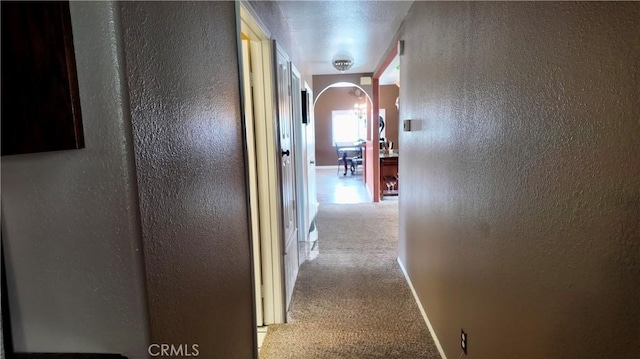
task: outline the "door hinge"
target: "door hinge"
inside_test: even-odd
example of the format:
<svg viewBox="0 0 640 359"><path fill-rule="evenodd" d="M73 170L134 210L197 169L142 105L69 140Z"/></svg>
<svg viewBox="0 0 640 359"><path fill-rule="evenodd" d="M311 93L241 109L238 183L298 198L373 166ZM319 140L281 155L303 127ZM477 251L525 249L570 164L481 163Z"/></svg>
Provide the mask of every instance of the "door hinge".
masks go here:
<svg viewBox="0 0 640 359"><path fill-rule="evenodd" d="M251 88L252 87L254 86L254 75L253 73L249 73L249 79Z"/></svg>
<svg viewBox="0 0 640 359"><path fill-rule="evenodd" d="M264 298L264 285L262 285L260 286L261 298Z"/></svg>

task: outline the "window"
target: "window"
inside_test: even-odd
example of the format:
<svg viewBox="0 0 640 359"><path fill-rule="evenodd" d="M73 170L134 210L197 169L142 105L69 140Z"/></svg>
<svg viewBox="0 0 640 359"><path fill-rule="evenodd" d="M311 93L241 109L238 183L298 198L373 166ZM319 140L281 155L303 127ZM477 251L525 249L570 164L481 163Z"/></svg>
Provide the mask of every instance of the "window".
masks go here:
<svg viewBox="0 0 640 359"><path fill-rule="evenodd" d="M353 143L366 138L366 124L367 116L358 117L351 111L337 111L332 111L332 135L333 143Z"/></svg>

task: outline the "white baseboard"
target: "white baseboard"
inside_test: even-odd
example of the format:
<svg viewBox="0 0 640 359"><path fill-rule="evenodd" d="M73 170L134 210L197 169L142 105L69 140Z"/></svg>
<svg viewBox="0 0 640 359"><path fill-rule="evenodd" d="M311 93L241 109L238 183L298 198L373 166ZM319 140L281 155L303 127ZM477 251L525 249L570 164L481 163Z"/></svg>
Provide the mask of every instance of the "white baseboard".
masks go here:
<svg viewBox="0 0 640 359"><path fill-rule="evenodd" d="M309 242L314 242L318 240L318 232L317 227L313 227L315 228L309 233Z"/></svg>
<svg viewBox="0 0 640 359"><path fill-rule="evenodd" d="M332 169L337 171L337 165L327 165L323 166L315 166L316 169Z"/></svg>
<svg viewBox="0 0 640 359"><path fill-rule="evenodd" d="M399 257L398 256L397 260L402 271L409 286L418 305L420 311L428 327L430 333L435 343L440 355L442 359L447 359L443 349L438 339L433 327L430 322L417 294L408 274L404 266Z"/></svg>

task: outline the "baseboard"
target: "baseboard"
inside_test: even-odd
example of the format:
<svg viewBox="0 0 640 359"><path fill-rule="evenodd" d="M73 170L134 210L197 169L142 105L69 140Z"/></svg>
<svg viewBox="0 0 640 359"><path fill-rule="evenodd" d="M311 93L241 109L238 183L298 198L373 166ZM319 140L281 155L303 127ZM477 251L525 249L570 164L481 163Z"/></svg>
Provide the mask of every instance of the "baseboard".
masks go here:
<svg viewBox="0 0 640 359"><path fill-rule="evenodd" d="M415 299L421 313L428 327L430 333L435 343L440 355L442 359L447 359L447 358L441 345L426 313L417 294L409 276L404 266L399 257L398 256L397 260L402 271Z"/></svg>
<svg viewBox="0 0 640 359"><path fill-rule="evenodd" d="M322 166L317 166L314 168L319 169L332 169L337 171L337 165L324 165Z"/></svg>
<svg viewBox="0 0 640 359"><path fill-rule="evenodd" d="M317 227L314 226L312 231L309 234L309 242L316 242L318 239L318 232Z"/></svg>

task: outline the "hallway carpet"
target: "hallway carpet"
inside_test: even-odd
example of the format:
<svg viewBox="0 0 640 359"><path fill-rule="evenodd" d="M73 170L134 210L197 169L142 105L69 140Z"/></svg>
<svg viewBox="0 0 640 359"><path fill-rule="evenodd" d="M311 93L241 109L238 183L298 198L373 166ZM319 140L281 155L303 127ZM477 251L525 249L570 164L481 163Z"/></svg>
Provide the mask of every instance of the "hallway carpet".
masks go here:
<svg viewBox="0 0 640 359"><path fill-rule="evenodd" d="M398 234L397 201L357 204L321 204L317 218L319 254L314 260L306 262L301 266L292 301L289 324L270 325L260 353L260 359L311 358L440 358L435 345L397 262L397 238Z"/></svg>

